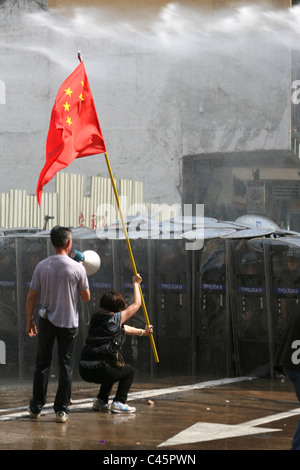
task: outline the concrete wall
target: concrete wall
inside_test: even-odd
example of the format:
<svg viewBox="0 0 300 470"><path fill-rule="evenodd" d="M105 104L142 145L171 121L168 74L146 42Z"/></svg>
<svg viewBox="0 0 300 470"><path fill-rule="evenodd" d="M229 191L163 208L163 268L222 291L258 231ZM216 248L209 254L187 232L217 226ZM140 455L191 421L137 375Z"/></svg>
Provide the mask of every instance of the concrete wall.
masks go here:
<svg viewBox="0 0 300 470"><path fill-rule="evenodd" d="M45 144L51 111L59 86L78 64L77 51L81 49L113 171L117 178L140 180L144 183L145 201L173 203L181 202L181 159L183 155L219 152L289 149L290 109L290 77L289 30L295 19L286 11L272 10L269 2L266 8L259 5L243 7L240 3L213 13L185 4L167 4L149 15L143 7L143 15L117 16L116 11L103 6L91 9L80 7L69 12L52 10L45 11L45 3L37 2L36 12L27 9L28 2L20 2L24 15L12 8L9 0L0 11L0 79L5 85L6 101L0 107L0 147L1 169L0 179L1 193L15 187L34 194L39 174L45 162ZM73 173L108 175L103 156L94 156L75 161L69 170ZM50 182L45 190L53 191L54 185Z"/></svg>

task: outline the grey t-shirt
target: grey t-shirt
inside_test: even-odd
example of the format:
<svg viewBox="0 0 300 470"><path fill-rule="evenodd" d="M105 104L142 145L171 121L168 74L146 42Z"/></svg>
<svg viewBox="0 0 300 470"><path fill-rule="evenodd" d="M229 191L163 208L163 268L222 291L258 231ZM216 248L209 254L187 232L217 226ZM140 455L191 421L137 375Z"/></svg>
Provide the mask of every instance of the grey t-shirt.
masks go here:
<svg viewBox="0 0 300 470"><path fill-rule="evenodd" d="M53 255L39 262L34 271L30 286L31 288L40 292L40 299L41 307L46 308L49 321L58 327L73 328L78 326L79 320L77 305L79 291L89 289L89 284L85 268L79 263L65 255Z"/></svg>

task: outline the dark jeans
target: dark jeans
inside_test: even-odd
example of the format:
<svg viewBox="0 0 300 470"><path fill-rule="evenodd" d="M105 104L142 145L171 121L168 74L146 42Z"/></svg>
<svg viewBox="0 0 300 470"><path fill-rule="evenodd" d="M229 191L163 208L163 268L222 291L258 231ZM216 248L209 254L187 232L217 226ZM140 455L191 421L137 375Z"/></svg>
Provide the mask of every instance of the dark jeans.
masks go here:
<svg viewBox="0 0 300 470"><path fill-rule="evenodd" d="M74 363L76 340L78 328L60 328L55 326L46 319L40 318L38 336L39 340L36 361L36 366L33 383L33 395L30 404L30 408L33 413L40 412L46 401L48 383L52 359L52 352L55 340L57 338L59 371L58 386L54 404L54 410L56 413L60 411L68 412L68 406L70 402L71 395L72 377Z"/></svg>
<svg viewBox="0 0 300 470"><path fill-rule="evenodd" d="M108 404L108 402L111 391L115 382L119 382L118 385L114 400L124 403L126 402L128 393L133 382L135 371L134 367L129 364L125 364L122 368L118 368L108 365L98 368L90 369L80 365L79 369L80 375L84 381L95 383L101 385L97 398L99 398Z"/></svg>
<svg viewBox="0 0 300 470"><path fill-rule="evenodd" d="M300 402L300 371L296 369L288 368L290 367L283 367L285 375L291 380L294 386L295 393L299 402ZM300 450L300 420L299 420L293 440L291 450Z"/></svg>

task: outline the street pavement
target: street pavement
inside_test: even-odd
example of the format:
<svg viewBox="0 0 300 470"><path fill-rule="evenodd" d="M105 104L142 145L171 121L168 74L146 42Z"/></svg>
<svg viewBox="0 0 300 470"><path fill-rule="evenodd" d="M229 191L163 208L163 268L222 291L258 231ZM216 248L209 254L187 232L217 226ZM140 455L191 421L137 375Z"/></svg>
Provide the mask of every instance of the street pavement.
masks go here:
<svg viewBox="0 0 300 470"><path fill-rule="evenodd" d="M199 451L231 451L236 450L259 451L288 451L300 416L300 405L297 400L290 382L281 378L265 379L250 377L222 378L178 377L150 380L139 380L133 386L127 402L138 409L135 414L127 415L96 412L92 410L92 404L98 390L97 386L76 380L73 385L69 419L67 423L56 423L52 405L56 388L55 379L50 382L48 393L48 403L45 407L40 419L34 420L28 417L27 407L31 392L31 382L22 383L18 382L0 385L0 451L99 451L87 454L93 459L96 455L99 463L114 465L118 464L135 465L134 461L112 461L127 456L145 455L144 462L153 465L159 463L148 461L150 456L163 459L159 464L183 464L183 462L169 461L171 454L174 458L189 459L185 464L195 464L194 459L199 459Z"/></svg>

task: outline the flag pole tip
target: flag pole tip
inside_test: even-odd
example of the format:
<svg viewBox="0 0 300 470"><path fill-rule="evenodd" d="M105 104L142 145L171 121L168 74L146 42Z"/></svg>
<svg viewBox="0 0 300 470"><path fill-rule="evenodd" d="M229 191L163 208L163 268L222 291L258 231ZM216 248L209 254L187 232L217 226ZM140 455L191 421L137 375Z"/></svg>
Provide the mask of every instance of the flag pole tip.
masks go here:
<svg viewBox="0 0 300 470"><path fill-rule="evenodd" d="M78 51L78 58L81 63L82 60L82 56L81 51Z"/></svg>

